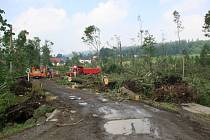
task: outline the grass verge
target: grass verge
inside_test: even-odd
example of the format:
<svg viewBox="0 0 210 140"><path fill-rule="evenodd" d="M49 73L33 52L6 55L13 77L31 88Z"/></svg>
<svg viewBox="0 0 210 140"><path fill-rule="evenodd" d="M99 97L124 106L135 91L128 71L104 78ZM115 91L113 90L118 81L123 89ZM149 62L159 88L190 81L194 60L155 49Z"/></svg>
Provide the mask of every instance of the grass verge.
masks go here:
<svg viewBox="0 0 210 140"><path fill-rule="evenodd" d="M34 127L36 124L36 122L40 117L45 116L46 113L49 113L53 111L54 109L53 107L45 105L43 105L41 106L35 110L34 111L33 117L28 120L24 123L20 124L14 123L16 124L6 124L8 125L4 128L3 129L0 133L0 139L14 134L22 131L26 129Z"/></svg>
<svg viewBox="0 0 210 140"><path fill-rule="evenodd" d="M180 108L177 104L165 102L157 102L150 100L141 100L141 102L147 104L156 108L157 108L171 112L178 113L179 113Z"/></svg>
<svg viewBox="0 0 210 140"><path fill-rule="evenodd" d="M0 134L0 138L3 138L10 135L20 132L24 130L32 127L35 126L35 123L25 123L23 124L15 124L11 126L6 126Z"/></svg>

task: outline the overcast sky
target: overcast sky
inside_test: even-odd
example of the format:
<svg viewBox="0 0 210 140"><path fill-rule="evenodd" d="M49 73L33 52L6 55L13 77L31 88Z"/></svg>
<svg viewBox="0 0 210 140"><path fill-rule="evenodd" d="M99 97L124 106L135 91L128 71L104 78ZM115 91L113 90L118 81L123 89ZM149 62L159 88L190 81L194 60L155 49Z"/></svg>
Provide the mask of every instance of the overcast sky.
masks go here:
<svg viewBox="0 0 210 140"><path fill-rule="evenodd" d="M120 35L122 42L125 45L133 44L130 38L136 38L139 29L137 16L140 15L143 22L143 29L148 30L154 35L157 41L161 41L161 32L164 32L166 41L171 41L176 40L176 27L173 21L172 11L176 10L180 13L184 28L183 32L181 34L181 39L205 39L202 32L202 26L204 22L204 16L210 8L210 0L0 0L0 8L6 11L5 17L10 21L8 22L13 24L15 33L25 29L30 32L29 38L37 36L44 40L46 39L54 42L54 46L52 47L53 53L61 53L68 54L74 51L81 51L90 49L81 40L85 27L89 25L95 25L101 29L102 42L110 41L111 37L115 35L115 34Z"/></svg>

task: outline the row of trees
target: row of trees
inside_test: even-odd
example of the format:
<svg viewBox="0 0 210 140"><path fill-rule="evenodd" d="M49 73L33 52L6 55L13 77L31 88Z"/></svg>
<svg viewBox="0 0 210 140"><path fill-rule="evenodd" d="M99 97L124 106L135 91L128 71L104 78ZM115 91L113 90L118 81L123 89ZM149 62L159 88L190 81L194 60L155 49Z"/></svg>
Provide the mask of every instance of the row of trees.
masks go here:
<svg viewBox="0 0 210 140"><path fill-rule="evenodd" d="M177 30L177 42L162 43L158 44L156 42L154 36L150 34L148 30L142 30L142 24L140 29L141 37L141 44L139 44L143 46L138 47L139 45L137 47L133 47L130 52L133 56L137 56L138 55L139 57L143 55L148 57L148 60L152 58L149 57L155 56L174 55L181 54L179 55L194 54L199 54L204 44L201 43L205 42L203 43L208 43L210 42L202 41L189 41L181 40L181 39L180 35L184 28L182 24L181 17L178 11L175 10L172 14L174 18L174 22L176 26ZM114 51L109 53L111 54L107 54L107 53L109 49L106 49L102 48L102 44L100 38L100 30L97 26L92 25L85 28L84 35L82 38L83 42L85 43L92 48L93 51L95 51L98 58L102 57L104 58L104 51L106 51L106 55L113 55L114 52L116 52L116 55L122 57L123 53L123 51L121 47L121 42L119 38L115 36L117 43L117 45L110 45L109 41L106 45L113 47L110 49ZM206 36L208 37L210 33L210 22L209 24L210 16L210 10L205 16L205 22L203 28ZM182 63L183 67L183 77L184 75L184 55L183 57ZM100 53L101 47L103 52L101 55ZM144 38L143 40L142 38L144 32ZM200 46L195 46L197 45L202 45Z"/></svg>
<svg viewBox="0 0 210 140"><path fill-rule="evenodd" d="M49 41L45 41L43 45L41 45L41 40L37 37L32 38L34 39L28 39L27 37L29 33L25 30L23 30L18 34L16 38L13 38L15 34L15 33L12 32L12 25L7 23L7 21L4 17L4 11L0 9L0 85L7 81L7 78L14 78L16 77L25 75L26 68L30 68L31 66L50 65L50 48L53 44L53 43Z"/></svg>

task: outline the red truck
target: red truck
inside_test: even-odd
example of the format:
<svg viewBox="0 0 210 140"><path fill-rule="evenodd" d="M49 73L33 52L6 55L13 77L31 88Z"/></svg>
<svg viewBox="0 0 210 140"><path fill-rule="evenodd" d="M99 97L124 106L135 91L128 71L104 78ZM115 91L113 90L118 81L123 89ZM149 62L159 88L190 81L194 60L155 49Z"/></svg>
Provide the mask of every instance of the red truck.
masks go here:
<svg viewBox="0 0 210 140"><path fill-rule="evenodd" d="M96 75L100 73L101 71L101 69L99 68L88 68L81 66L74 66L70 68L70 72L67 72L66 75L71 77L75 75L75 74L78 75Z"/></svg>

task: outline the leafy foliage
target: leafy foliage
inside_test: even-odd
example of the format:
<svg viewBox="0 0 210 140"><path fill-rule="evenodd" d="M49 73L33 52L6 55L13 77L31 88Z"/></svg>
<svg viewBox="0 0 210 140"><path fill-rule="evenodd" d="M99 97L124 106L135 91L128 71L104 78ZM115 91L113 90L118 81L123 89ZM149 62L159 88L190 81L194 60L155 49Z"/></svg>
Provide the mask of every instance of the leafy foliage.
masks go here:
<svg viewBox="0 0 210 140"><path fill-rule="evenodd" d="M109 74L112 73L119 73L121 70L121 66L116 64L112 64L108 66L105 67L107 68L104 68L104 72L109 73Z"/></svg>
<svg viewBox="0 0 210 140"><path fill-rule="evenodd" d="M145 38L144 39L143 47L145 51L146 55L146 59L145 60L148 64L149 62L150 70L151 73L152 69L152 62L151 57L154 56L154 52L155 48L154 49L155 45L154 47L155 43L155 37L154 39L153 35L151 35L148 33L147 33Z"/></svg>
<svg viewBox="0 0 210 140"><path fill-rule="evenodd" d="M71 59L67 60L66 65L69 66L80 65L80 63L79 58L80 58L78 53L74 52L72 53L73 55Z"/></svg>
<svg viewBox="0 0 210 140"><path fill-rule="evenodd" d="M10 88L16 80L16 78L21 77L26 75L25 70L30 67L33 66L40 66L42 62L43 64L50 65L49 59L50 57L50 48L49 50L50 45L54 45L51 42L47 41L45 42L44 46L41 46L41 41L37 36L33 39L28 39L27 36L29 32L25 30L23 30L16 36L18 37L13 36L14 34L12 31L12 25L8 24L6 19L3 17L4 11L0 9L0 129L4 126L5 122L5 109L7 109L13 105L19 104L27 98L25 95L22 100L21 97L14 94L17 89L22 93L20 94L25 94L26 90L25 90L27 86L25 85L22 87L18 87L20 88L15 87L15 92L14 90L10 90Z"/></svg>
<svg viewBox="0 0 210 140"><path fill-rule="evenodd" d="M49 47L54 44L52 43L54 42L51 42L47 40L46 39L45 43L42 48L42 64L45 66L50 66L51 65L50 60L51 55L50 57L50 52L51 52Z"/></svg>
<svg viewBox="0 0 210 140"><path fill-rule="evenodd" d="M206 15L205 14L205 19L203 20L205 20L203 28L204 28L205 36L210 37L210 9Z"/></svg>
<svg viewBox="0 0 210 140"><path fill-rule="evenodd" d="M177 30L177 34L179 42L180 44L180 32L185 28L182 26L182 22L180 18L181 17L178 11L175 10L173 13L174 19L175 25L176 23Z"/></svg>
<svg viewBox="0 0 210 140"><path fill-rule="evenodd" d="M98 58L99 56L99 52L101 47L100 34L100 29L94 25L92 25L87 27L86 27L84 32L84 36L80 39L84 40L82 41L94 49L94 51L96 51Z"/></svg>
<svg viewBox="0 0 210 140"><path fill-rule="evenodd" d="M200 61L201 65L206 66L210 65L210 46L206 44L203 46L203 48L200 55Z"/></svg>

